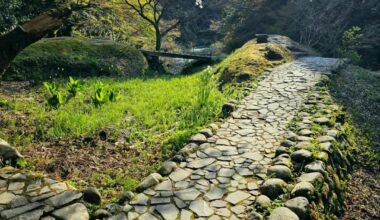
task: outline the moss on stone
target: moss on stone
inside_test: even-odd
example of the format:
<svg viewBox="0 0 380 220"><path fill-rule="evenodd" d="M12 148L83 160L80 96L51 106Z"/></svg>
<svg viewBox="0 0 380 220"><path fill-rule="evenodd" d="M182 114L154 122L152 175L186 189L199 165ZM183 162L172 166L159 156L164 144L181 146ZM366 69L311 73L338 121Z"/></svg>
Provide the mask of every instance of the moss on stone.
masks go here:
<svg viewBox="0 0 380 220"><path fill-rule="evenodd" d="M124 44L120 44L110 41L90 41L73 38L55 38L51 39L44 39L28 47L17 56L4 76L5 80L48 80L54 78L65 78L69 76L80 77L121 75L127 76L143 74L147 68L147 63L142 53L138 50Z"/></svg>
<svg viewBox="0 0 380 220"><path fill-rule="evenodd" d="M218 65L216 72L219 76L219 80L221 84L233 82L239 82L253 80L255 79L268 69L272 68L276 66L292 60L293 59L290 51L282 46L275 44L258 44L254 41L250 41L242 47L234 52L228 57ZM281 55L282 59L273 60L269 60L266 55L269 50L272 51L276 51L277 54Z"/></svg>

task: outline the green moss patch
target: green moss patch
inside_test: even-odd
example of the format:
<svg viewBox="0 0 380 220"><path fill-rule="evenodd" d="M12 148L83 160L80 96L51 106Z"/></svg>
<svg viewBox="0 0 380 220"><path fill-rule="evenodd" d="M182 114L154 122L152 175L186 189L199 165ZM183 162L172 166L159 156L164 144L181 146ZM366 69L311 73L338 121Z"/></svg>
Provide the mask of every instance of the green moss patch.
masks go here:
<svg viewBox="0 0 380 220"><path fill-rule="evenodd" d="M256 41L248 41L242 48L238 49L234 52L222 62L218 65L216 73L219 75L219 80L222 84L234 82L241 82L255 79L259 76L265 71L276 66L292 60L291 52L287 49L279 45L275 44L257 44Z"/></svg>
<svg viewBox="0 0 380 220"><path fill-rule="evenodd" d="M28 47L17 56L4 76L4 80L34 80L39 81L60 78L64 78L70 76L80 77L103 76L113 76L117 75L122 76L134 76L143 74L147 68L147 64L145 59L141 52L134 48L129 46L108 41L89 41L72 38L54 38L52 39L44 39Z"/></svg>

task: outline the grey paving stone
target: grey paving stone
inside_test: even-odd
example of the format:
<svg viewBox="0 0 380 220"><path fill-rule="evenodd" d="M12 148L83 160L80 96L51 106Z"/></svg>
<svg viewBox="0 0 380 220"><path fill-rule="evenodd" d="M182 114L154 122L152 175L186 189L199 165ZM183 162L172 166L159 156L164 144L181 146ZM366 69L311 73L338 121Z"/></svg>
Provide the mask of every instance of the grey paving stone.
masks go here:
<svg viewBox="0 0 380 220"><path fill-rule="evenodd" d="M81 198L83 194L77 191L75 191L69 190L71 191L66 191L62 193L52 197L46 200L45 203L52 206L57 208L63 206Z"/></svg>

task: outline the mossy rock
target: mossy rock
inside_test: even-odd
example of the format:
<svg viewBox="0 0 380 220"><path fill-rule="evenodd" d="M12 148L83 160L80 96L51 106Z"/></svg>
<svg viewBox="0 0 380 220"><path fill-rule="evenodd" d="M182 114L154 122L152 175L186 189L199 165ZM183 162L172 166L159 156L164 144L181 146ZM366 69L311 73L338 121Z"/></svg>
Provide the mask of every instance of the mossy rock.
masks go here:
<svg viewBox="0 0 380 220"><path fill-rule="evenodd" d="M245 81L254 80L267 70L281 64L291 61L293 58L291 52L287 49L279 45L275 44L265 43L261 44L257 44L256 41L249 41L242 47L234 52L223 61L219 65L216 70L216 74L218 74L219 78L219 82L222 84L234 82L240 82ZM268 59L267 55L268 51L275 51L281 58L273 60L274 59Z"/></svg>
<svg viewBox="0 0 380 220"><path fill-rule="evenodd" d="M54 38L50 39L43 39L28 47L18 55L12 63L4 76L4 80L30 80L41 81L53 78L65 78L69 76L78 77L105 76L117 75L124 76L134 76L144 74L147 68L147 63L145 58L139 50L130 46L109 41L91 41L72 38Z"/></svg>

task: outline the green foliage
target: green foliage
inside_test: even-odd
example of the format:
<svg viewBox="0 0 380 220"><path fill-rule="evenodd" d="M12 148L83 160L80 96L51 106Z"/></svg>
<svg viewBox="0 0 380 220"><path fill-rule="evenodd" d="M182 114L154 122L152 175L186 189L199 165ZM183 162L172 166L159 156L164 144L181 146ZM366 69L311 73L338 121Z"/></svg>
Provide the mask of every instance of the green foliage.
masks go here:
<svg viewBox="0 0 380 220"><path fill-rule="evenodd" d="M67 90L69 94L70 97L75 97L80 90L81 90L84 83L82 80L76 80L70 76L69 78L69 82L67 84Z"/></svg>
<svg viewBox="0 0 380 220"><path fill-rule="evenodd" d="M114 102L120 101L119 100L123 97L120 95L121 94L114 91L111 90L109 93L109 101Z"/></svg>
<svg viewBox="0 0 380 220"><path fill-rule="evenodd" d="M358 51L358 47L362 38L361 28L357 26L354 26L349 29L343 33L342 40L342 46L338 50L339 55L346 58L350 59L354 64L359 64L361 60L361 56Z"/></svg>
<svg viewBox="0 0 380 220"><path fill-rule="evenodd" d="M37 0L27 0L29 1L21 0L2 0L0 3L0 35L1 35L11 30L34 17L53 8L69 3L72 0L43 0L45 1Z"/></svg>
<svg viewBox="0 0 380 220"><path fill-rule="evenodd" d="M59 90L58 89L57 85L55 83L51 83L45 82L43 84L47 91L49 95L47 98L47 103L50 108L55 109L56 109L61 106L64 102L63 96Z"/></svg>
<svg viewBox="0 0 380 220"><path fill-rule="evenodd" d="M107 100L106 97L107 93L105 89L103 84L101 83L99 83L96 88L96 89L93 99L92 97L92 101L96 107L100 107L105 104Z"/></svg>
<svg viewBox="0 0 380 220"><path fill-rule="evenodd" d="M27 166L27 162L24 158L21 158L17 159L16 165L21 168L25 168Z"/></svg>
<svg viewBox="0 0 380 220"><path fill-rule="evenodd" d="M106 41L91 41L72 38L56 38L52 39L45 39L33 44L20 53L11 64L10 67L3 77L6 80L25 80L46 81L53 78L81 77L102 76L130 76L143 75L147 68L147 63L145 58L141 52L134 48L124 44Z"/></svg>

